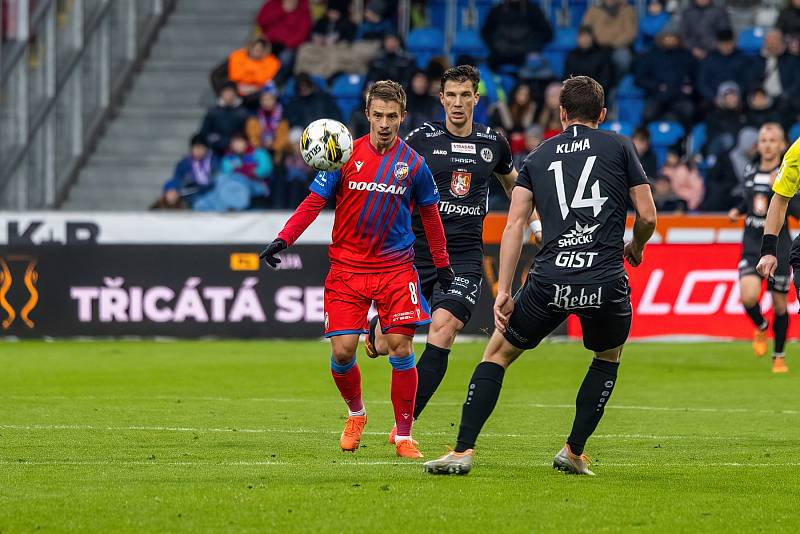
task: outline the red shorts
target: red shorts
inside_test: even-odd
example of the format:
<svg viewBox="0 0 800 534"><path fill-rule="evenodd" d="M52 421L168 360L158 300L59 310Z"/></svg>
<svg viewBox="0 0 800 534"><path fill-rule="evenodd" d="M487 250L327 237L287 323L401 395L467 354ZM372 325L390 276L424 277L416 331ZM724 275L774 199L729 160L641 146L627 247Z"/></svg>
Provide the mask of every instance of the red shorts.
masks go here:
<svg viewBox="0 0 800 534"><path fill-rule="evenodd" d="M368 325L367 316L371 303L375 301L381 327L384 333L406 333L411 335L416 326L427 324L431 322L429 305L421 294L419 278L416 270L412 265L404 270L385 273L355 273L332 269L325 281L324 303L325 319L325 338L340 335L366 333Z"/></svg>

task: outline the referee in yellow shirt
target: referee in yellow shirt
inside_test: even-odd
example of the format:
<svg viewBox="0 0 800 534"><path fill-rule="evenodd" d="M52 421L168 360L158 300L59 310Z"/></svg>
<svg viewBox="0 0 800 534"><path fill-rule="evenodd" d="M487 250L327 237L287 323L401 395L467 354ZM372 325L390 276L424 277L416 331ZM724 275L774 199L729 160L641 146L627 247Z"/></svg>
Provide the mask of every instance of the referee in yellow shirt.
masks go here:
<svg viewBox="0 0 800 534"><path fill-rule="evenodd" d="M774 194L769 205L762 241L761 257L757 266L758 273L763 277L768 279L774 275L778 264L777 254L778 240L778 234L786 219L786 213L790 201L795 195L800 187L800 138L794 142L785 155L777 177L773 185ZM789 260L795 274L794 279L794 285L800 299L800 238L793 241ZM773 370L780 368L779 372L787 372L788 368L782 358L777 358L773 365Z"/></svg>

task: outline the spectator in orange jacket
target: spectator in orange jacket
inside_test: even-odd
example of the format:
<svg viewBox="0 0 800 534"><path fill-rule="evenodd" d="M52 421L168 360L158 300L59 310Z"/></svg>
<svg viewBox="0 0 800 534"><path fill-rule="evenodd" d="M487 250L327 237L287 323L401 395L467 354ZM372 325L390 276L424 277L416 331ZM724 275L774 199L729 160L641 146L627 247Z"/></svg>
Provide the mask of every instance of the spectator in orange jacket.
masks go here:
<svg viewBox="0 0 800 534"><path fill-rule="evenodd" d="M260 92L261 88L275 77L280 68L281 64L277 57L271 53L270 43L264 39L257 39L247 47L236 50L229 55L228 62L228 79L236 84L239 94L244 97ZM256 101L259 95L256 94Z"/></svg>

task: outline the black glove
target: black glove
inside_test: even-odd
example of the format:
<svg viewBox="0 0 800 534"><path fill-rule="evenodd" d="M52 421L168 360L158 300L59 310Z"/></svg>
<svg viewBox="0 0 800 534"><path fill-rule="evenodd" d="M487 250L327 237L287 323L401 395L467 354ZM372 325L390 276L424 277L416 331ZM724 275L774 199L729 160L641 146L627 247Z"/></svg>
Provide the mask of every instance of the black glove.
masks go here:
<svg viewBox="0 0 800 534"><path fill-rule="evenodd" d="M455 276L453 269L448 264L448 266L437 268L437 276L438 282L443 292L448 292L454 280Z"/></svg>
<svg viewBox="0 0 800 534"><path fill-rule="evenodd" d="M287 248L287 244L283 239L277 238L266 247L258 256L265 261L268 265L274 269L281 262L280 258L276 257L276 254Z"/></svg>

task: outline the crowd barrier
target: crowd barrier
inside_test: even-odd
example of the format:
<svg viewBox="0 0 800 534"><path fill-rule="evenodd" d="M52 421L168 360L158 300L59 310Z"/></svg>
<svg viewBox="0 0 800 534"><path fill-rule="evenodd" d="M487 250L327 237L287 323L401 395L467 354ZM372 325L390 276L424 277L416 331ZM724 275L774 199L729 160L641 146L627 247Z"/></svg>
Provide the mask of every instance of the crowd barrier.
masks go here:
<svg viewBox="0 0 800 534"><path fill-rule="evenodd" d="M327 249L333 215L325 211L295 246L284 253L280 270L270 270L258 261L258 251L278 232L289 213L213 215L159 213L158 214L32 213L0 213L0 335L25 338L97 336L283 338L317 338L323 334L323 285L328 268ZM634 312L632 334L634 338L670 337L747 339L753 331L738 301L737 269L740 251L741 226L721 217L661 217L655 243L647 248L643 266L629 270ZM464 333L484 336L493 330L491 309L496 288L499 243L505 216L490 214L486 223L483 291L474 315ZM525 246L514 285L521 284L537 250L531 245ZM580 336L578 321L570 321L559 333ZM800 323L793 321L789 335L800 338ZM790 309L796 313L799 305L790 291ZM769 295L765 295L762 305L769 312Z"/></svg>

